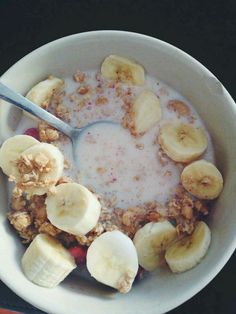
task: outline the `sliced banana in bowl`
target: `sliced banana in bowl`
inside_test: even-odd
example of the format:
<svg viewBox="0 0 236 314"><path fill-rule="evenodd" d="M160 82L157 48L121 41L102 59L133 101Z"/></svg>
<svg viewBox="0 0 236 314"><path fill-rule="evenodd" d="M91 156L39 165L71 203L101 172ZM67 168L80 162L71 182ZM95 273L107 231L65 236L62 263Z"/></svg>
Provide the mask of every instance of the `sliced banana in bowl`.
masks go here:
<svg viewBox="0 0 236 314"><path fill-rule="evenodd" d="M133 240L135 247L137 251L139 263L145 270L150 271L154 270L163 264L165 251L168 245L175 239L177 234L174 226L170 222L166 220L167 221L156 222L152 222L148 223L136 232L135 236Z"/></svg>
<svg viewBox="0 0 236 314"><path fill-rule="evenodd" d="M101 210L101 206L95 195L92 193L85 187L77 183L64 183L56 186L54 193L47 196L45 203L46 203L46 209L48 218L53 225L62 230L70 233L76 235L84 235L94 228L98 221L100 214Z"/></svg>
<svg viewBox="0 0 236 314"><path fill-rule="evenodd" d="M133 106L134 118L134 122L135 132L139 133L143 133L147 131L157 123L161 118L161 109L160 102L158 98L152 91L148 90L143 90L135 100Z"/></svg>
<svg viewBox="0 0 236 314"><path fill-rule="evenodd" d="M165 256L166 261L170 268L172 272L177 273L183 272L188 270L196 266L202 259L205 256L210 244L211 240L211 232L209 228L205 222L199 221L196 225L194 232L189 236L183 238L170 245L167 249Z"/></svg>
<svg viewBox="0 0 236 314"><path fill-rule="evenodd" d="M203 129L194 127L193 125L177 122L167 122L161 127L158 139L162 149L171 159L177 162L181 162L186 163L190 162L196 159L204 153L207 148L208 143L206 135Z"/></svg>
<svg viewBox="0 0 236 314"><path fill-rule="evenodd" d="M117 230L109 231L104 233L94 240L87 252L87 267L92 277L93 277L98 281L104 284L114 288L123 293L127 293L131 288L136 275L138 271L138 259L137 255L136 250L131 239L123 233Z"/></svg>
<svg viewBox="0 0 236 314"><path fill-rule="evenodd" d="M185 167L181 175L181 180L182 184L187 191L200 199L207 199L209 200L217 198L220 194L223 188L223 178L220 172L216 167L216 166L209 162L205 160L198 160Z"/></svg>
<svg viewBox="0 0 236 314"><path fill-rule="evenodd" d="M44 234L38 234L34 239L26 250L22 258L21 264L24 273L28 279L38 285L43 287L52 288L58 285L72 270L76 268L76 264L72 256L69 251L65 249L59 241L52 237L48 235Z"/></svg>
<svg viewBox="0 0 236 314"><path fill-rule="evenodd" d="M45 143L39 143L28 148L21 153L19 157L14 164L14 166L18 172L18 175L15 179L18 187L30 195L42 195L48 192L51 187L55 185L62 175L64 167L64 157L59 149L55 146L51 144Z"/></svg>
<svg viewBox="0 0 236 314"><path fill-rule="evenodd" d="M18 171L16 167L15 168L15 163L16 161L25 150L37 144L39 144L39 141L32 137L27 135L16 135L12 137L11 137L5 141L2 145L0 149L0 168L1 166L3 172L8 176L14 176L14 177L18 176Z"/></svg>
<svg viewBox="0 0 236 314"><path fill-rule="evenodd" d="M38 83L29 90L25 97L37 105L43 108L43 109L47 109L52 97L54 93L58 92L64 86L64 82L63 80L56 77L50 76L47 79L42 81ZM32 115L27 112L24 112L25 115L30 118L34 120L39 120L34 116Z"/></svg>
<svg viewBox="0 0 236 314"><path fill-rule="evenodd" d="M5 174L10 177L12 181L16 182L18 188L30 195L42 195L48 192L51 187L55 185L62 175L64 167L64 157L58 148L51 144L45 143L41 143L33 137L26 135L16 135L6 140L0 148L0 166Z"/></svg>
<svg viewBox="0 0 236 314"><path fill-rule="evenodd" d="M137 85L143 85L145 80L145 75L143 67L137 63L129 59L120 56L114 55L109 55L111 56L106 57L101 66L101 73L103 77L109 80L120 81L128 84Z"/></svg>

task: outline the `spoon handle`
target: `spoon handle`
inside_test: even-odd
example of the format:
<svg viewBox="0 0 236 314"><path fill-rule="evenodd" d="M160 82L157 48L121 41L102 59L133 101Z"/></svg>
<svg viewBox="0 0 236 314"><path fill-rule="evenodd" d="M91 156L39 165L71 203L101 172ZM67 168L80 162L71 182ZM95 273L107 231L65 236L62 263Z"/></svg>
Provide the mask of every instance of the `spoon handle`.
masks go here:
<svg viewBox="0 0 236 314"><path fill-rule="evenodd" d="M39 106L33 103L29 100L21 95L15 92L11 89L5 85L0 82L0 98L2 99L31 114L46 122L69 137L72 138L72 136L74 129L70 126L61 120Z"/></svg>

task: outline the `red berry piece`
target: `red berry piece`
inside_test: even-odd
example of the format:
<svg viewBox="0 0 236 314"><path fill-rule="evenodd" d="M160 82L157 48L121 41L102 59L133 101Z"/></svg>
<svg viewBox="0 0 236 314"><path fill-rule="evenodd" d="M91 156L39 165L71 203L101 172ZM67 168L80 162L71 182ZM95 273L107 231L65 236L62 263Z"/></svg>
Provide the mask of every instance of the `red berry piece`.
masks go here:
<svg viewBox="0 0 236 314"><path fill-rule="evenodd" d="M69 251L71 254L75 259L76 265L85 263L86 259L87 252L87 248L82 246L76 246L69 248Z"/></svg>
<svg viewBox="0 0 236 314"><path fill-rule="evenodd" d="M31 128L27 129L24 133L26 135L32 136L33 137L38 140L39 140L39 132L37 128Z"/></svg>

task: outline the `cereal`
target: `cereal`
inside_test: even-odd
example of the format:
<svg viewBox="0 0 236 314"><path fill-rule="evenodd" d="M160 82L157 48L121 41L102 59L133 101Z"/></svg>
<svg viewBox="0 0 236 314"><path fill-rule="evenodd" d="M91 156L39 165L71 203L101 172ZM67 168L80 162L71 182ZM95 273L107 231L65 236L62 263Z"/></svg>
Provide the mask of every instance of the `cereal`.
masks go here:
<svg viewBox="0 0 236 314"><path fill-rule="evenodd" d="M52 161L44 154L40 153L35 156L28 154L23 154L16 160L16 166L21 178L20 182L14 175L9 177L9 181L16 182L11 199L11 208L7 216L10 223L21 238L23 243L30 243L37 234L44 233L56 238L67 248L78 245L89 247L93 241L105 232L119 230L133 239L138 230L150 222L154 223L169 220L175 227L179 237L192 233L198 220L210 213L210 204L194 198L184 189L180 182L180 176L185 164L176 162L170 159L161 148L158 138L160 127L165 121L174 120L190 123L194 126L204 127L199 117L188 101L183 100L181 96L170 87L161 82L154 84L155 80L147 75L147 84L143 87L126 85L118 80L110 81L103 78L100 72L78 70L72 77L65 79L65 84L68 88L53 95L51 102L47 104L46 109L62 120L74 127L82 127L92 122L103 120L113 121L117 124L97 124L87 129L82 133L76 154L77 160L75 164L70 141L67 137L43 121L37 122L37 131L41 142L50 143L59 148L64 156L64 167L63 171L54 182L42 180L43 175L51 171L53 167ZM58 228L49 221L45 201L46 197L56 195L59 185L76 182L87 187L101 203L101 214L94 228L86 234L73 235ZM145 132L137 134L134 123L135 114L134 109L134 102L136 98L145 88L149 89L151 85L153 94L158 95L162 109L162 120L151 127ZM46 187L44 195L33 195L27 192L30 187ZM119 291L126 291L130 278L126 278L119 287ZM210 139L206 156L213 161L213 152ZM25 130L30 126L25 125Z"/></svg>
<svg viewBox="0 0 236 314"><path fill-rule="evenodd" d="M100 105L105 105L109 102L108 101L107 97L103 96L99 96L98 98L97 96L95 103L97 104L95 105L102 106Z"/></svg>
<svg viewBox="0 0 236 314"><path fill-rule="evenodd" d="M148 131L150 139L148 143L147 136L136 134L134 126L134 120L133 103L140 91L137 89L119 82L107 81L102 77L100 72L83 72L79 70L73 76L74 82L79 83L73 90L55 93L48 109L60 118L77 126L85 125L91 121L102 119L116 119L126 129L131 133L130 142L127 141L128 135L119 129L119 138L114 130L107 128L102 134L98 128L97 133L92 129L81 139L79 152L80 156L80 163L78 180L96 193L98 183L101 189L97 192L101 194L100 200L104 205L99 223L104 231L118 228L132 237L137 230L145 223L162 219L166 215L174 220L179 230L188 230L186 226L194 222L199 214L208 214L208 207L200 202L193 203L192 199L185 193L173 194L178 182L178 176L183 168L181 164L175 163L164 153L158 142L158 128ZM189 104L185 101L179 100L178 95L160 81L156 88L156 94L167 103L166 109L173 118L183 119L192 117L193 122L199 120ZM68 142L64 142L64 136L60 136L59 132L44 122L39 122L38 128L41 141L55 144L66 153ZM19 168L27 170L24 177L27 184L37 179L36 173L31 172L36 163L38 168L44 171L49 166L43 156L39 156L38 161L24 160L19 163ZM133 148L132 156L140 156L132 166L132 175L128 168L129 164L128 159L131 155L126 157L126 147ZM95 230L85 237L79 237L79 243L89 245L98 234ZM157 193L154 188L156 184L162 188L162 195L160 192L160 200L165 205L161 207L156 203L150 202ZM110 156L117 156L113 160L100 157L93 153L101 150L106 151L109 146ZM68 173L74 172L70 157L65 156L64 171ZM23 209L26 201L21 198L12 200L12 207ZM64 175L57 184L70 182L74 179L69 175ZM148 177L153 182L146 191L142 187L142 183ZM108 143L107 137L117 138L117 143L121 143L113 150L114 142ZM41 220L34 215L37 228L48 220ZM25 185L20 185L14 194L21 195ZM130 175L130 180L119 180L121 174L125 176ZM109 192L120 189L119 193L108 197ZM96 177L96 182L89 182L86 177ZM55 188L50 187L49 194L55 193ZM84 152L85 144L88 149L88 153ZM100 141L99 136L104 138L104 143ZM152 156L152 151L154 156L149 159L145 156ZM85 163L92 157L90 164ZM170 186L166 182L173 182ZM85 169L90 172L85 174ZM108 213L104 208L109 208ZM43 228L50 225L45 224ZM131 191L128 186L132 186ZM164 193L170 193L163 196ZM153 192L147 193L148 190Z"/></svg>
<svg viewBox="0 0 236 314"><path fill-rule="evenodd" d="M59 139L59 132L57 130L50 126L46 123L42 121L40 121L38 126L39 132L39 140L42 142L50 143L55 141Z"/></svg>
<svg viewBox="0 0 236 314"><path fill-rule="evenodd" d="M56 107L55 112L56 116L60 118L65 121L69 121L70 119L70 113L68 109L65 105L60 104Z"/></svg>
<svg viewBox="0 0 236 314"><path fill-rule="evenodd" d="M167 108L171 110L172 110L178 114L178 116L186 116L190 115L190 110L188 106L182 101L178 100L170 100L168 103Z"/></svg>
<svg viewBox="0 0 236 314"><path fill-rule="evenodd" d="M21 232L31 225L32 222L31 217L29 213L25 211L18 211L14 212L10 212L8 215L8 218L10 222L14 227L17 231L21 231Z"/></svg>
<svg viewBox="0 0 236 314"><path fill-rule="evenodd" d="M86 74L78 70L73 76L74 81L76 82L83 83L85 79L86 76L84 75Z"/></svg>

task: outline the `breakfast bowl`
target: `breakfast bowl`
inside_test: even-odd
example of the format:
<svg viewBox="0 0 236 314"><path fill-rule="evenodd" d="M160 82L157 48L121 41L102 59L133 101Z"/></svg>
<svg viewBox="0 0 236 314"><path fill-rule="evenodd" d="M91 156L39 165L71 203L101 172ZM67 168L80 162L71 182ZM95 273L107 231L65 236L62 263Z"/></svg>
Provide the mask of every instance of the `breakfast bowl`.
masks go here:
<svg viewBox="0 0 236 314"><path fill-rule="evenodd" d="M1 257L0 278L5 284L23 299L40 309L48 313L60 314L95 313L121 313L126 314L147 312L151 314L164 313L178 306L193 296L203 288L213 279L226 263L236 248L236 235L235 228L236 218L234 194L236 161L235 162L236 148L234 144L236 106L232 98L215 76L197 61L179 49L160 40L139 34L120 31L95 31L70 36L54 41L41 47L24 57L0 77L2 82L24 96L30 88L50 75L61 78L69 77L78 69L85 71L99 69L104 58L110 55L122 56L135 60L144 67L145 72L169 85L190 101L206 127L211 137L215 154L215 163L222 174L224 181L224 188L219 197L214 201L211 212L207 220L211 233L211 243L205 258L194 268L180 274L171 273L169 269L165 267L151 272L141 280L134 283L129 293L123 294L117 292L96 282L88 276L83 266L75 270L59 286L49 289L34 284L27 279L22 271L21 258L25 249L7 221L6 215L9 205L9 189L6 177L2 173L0 179L1 184L0 199L0 253ZM0 109L0 138L2 142L13 135L21 118L22 112L6 102L1 102Z"/></svg>

